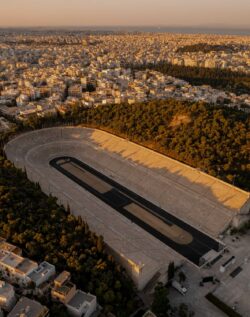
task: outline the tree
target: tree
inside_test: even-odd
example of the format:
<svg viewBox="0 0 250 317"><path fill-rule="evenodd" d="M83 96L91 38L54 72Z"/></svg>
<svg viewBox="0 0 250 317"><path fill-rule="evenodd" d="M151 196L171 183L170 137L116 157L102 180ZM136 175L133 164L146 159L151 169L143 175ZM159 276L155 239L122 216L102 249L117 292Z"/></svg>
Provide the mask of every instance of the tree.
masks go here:
<svg viewBox="0 0 250 317"><path fill-rule="evenodd" d="M174 278L175 272L175 266L174 262L170 262L168 268L168 273L167 271L168 275L168 281L172 280Z"/></svg>
<svg viewBox="0 0 250 317"><path fill-rule="evenodd" d="M186 276L182 270L180 273L179 271L179 282L181 283L185 282L186 278Z"/></svg>
<svg viewBox="0 0 250 317"><path fill-rule="evenodd" d="M50 316L53 317L58 317L56 316L64 317L68 317L70 316L67 311L64 305L63 305L59 303L53 303L50 307Z"/></svg>
<svg viewBox="0 0 250 317"><path fill-rule="evenodd" d="M103 252L104 245L103 238L102 236L98 236L97 241L97 251L99 252Z"/></svg>
<svg viewBox="0 0 250 317"><path fill-rule="evenodd" d="M154 296L152 306L152 311L155 313L157 317L169 317L168 312L170 308L170 306L168 298L168 292L166 288L167 287L164 287L162 283L158 283L158 284L155 289L154 294Z"/></svg>
<svg viewBox="0 0 250 317"><path fill-rule="evenodd" d="M67 212L69 215L71 212L71 210L69 204L67 203L66 213Z"/></svg>
<svg viewBox="0 0 250 317"><path fill-rule="evenodd" d="M189 311L188 306L186 304L182 303L183 304L180 304L178 311L178 316L181 317L192 317L196 314L192 311Z"/></svg>
<svg viewBox="0 0 250 317"><path fill-rule="evenodd" d="M124 271L115 261L113 257L108 255L104 249L103 237L99 237L89 229L88 225L82 219L71 214L61 205L58 205L55 197L45 195L37 185L30 182L22 171L15 168L8 160L0 156L0 229L1 235L12 243L22 248L23 252L29 256L33 261L41 262L45 260L55 265L58 272L65 270L70 271L74 283L80 288L84 287L84 291L91 292L97 296L98 301L105 311L112 311L118 316L129 316L135 308L136 304L135 294L133 284ZM58 307L53 307L54 312L50 316L67 316L67 312Z"/></svg>

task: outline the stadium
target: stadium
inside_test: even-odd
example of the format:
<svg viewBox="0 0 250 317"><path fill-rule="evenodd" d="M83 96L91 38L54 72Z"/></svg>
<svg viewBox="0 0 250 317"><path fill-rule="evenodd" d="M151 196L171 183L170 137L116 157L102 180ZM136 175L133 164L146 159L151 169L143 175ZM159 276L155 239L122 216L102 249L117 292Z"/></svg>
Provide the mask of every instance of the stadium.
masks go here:
<svg viewBox="0 0 250 317"><path fill-rule="evenodd" d="M96 233L103 236L108 248L126 269L139 289L143 289L151 279L160 274L164 277L169 263L173 261L180 264L187 261L198 267L202 266L205 262L214 260L225 247L218 239L230 226L237 227L249 219L250 200L249 193L223 182L200 171L141 146L100 130L78 127L57 127L29 132L16 137L5 146L6 157L13 162L15 166L26 170L28 178L32 181L38 182L45 193L54 195L65 207L69 205L72 213L83 218Z"/></svg>

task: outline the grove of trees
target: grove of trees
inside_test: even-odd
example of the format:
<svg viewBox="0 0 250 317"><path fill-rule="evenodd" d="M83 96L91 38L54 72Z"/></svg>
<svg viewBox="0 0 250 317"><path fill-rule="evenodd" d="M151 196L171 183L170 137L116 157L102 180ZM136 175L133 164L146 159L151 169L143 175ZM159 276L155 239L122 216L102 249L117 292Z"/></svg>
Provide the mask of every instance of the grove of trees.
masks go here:
<svg viewBox="0 0 250 317"><path fill-rule="evenodd" d="M153 314L154 312L157 317L168 317L170 316L169 312L171 308L168 297L168 291L166 287L161 283L159 283L155 288L153 301L152 306L152 308Z"/></svg>
<svg viewBox="0 0 250 317"><path fill-rule="evenodd" d="M193 85L209 85L214 88L228 91L236 93L237 95L242 94L250 94L250 78L249 74L239 72L235 72L227 69L196 67L175 65L165 62L161 62L156 64L148 64L141 66L133 66L134 70L139 70L152 69L161 72L170 76L176 77L184 80L188 82Z"/></svg>
<svg viewBox="0 0 250 317"><path fill-rule="evenodd" d="M228 51L232 52L238 50L243 49L243 47L237 46L237 49L235 46L231 45L222 45L203 43L195 43L197 44L186 45L178 48L177 51L177 52L181 53L192 52L199 52L208 53L212 51Z"/></svg>
<svg viewBox="0 0 250 317"><path fill-rule="evenodd" d="M100 304L103 308L104 312L113 312L116 316L125 317L129 316L134 310L136 306L135 291L132 283L124 271L105 250L103 238L90 231L87 223L83 221L81 217L75 217L57 203L56 197L46 196L41 190L38 184L31 183L27 178L24 172L17 169L7 160L2 156L0 156L0 235L4 237L14 244L22 248L25 256L30 258L39 262L45 260L55 265L58 272L65 270L71 271L72 279L79 288L96 295ZM54 310L58 312L58 308L52 307L52 317Z"/></svg>

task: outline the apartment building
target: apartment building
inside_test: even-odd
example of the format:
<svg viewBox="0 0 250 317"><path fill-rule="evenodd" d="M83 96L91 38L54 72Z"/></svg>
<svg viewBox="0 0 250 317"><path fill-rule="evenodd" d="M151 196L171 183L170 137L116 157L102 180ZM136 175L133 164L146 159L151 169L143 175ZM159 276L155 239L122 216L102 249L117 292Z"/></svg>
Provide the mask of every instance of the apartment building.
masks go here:
<svg viewBox="0 0 250 317"><path fill-rule="evenodd" d="M33 281L36 286L37 287L51 279L55 274L55 266L45 261L41 263L40 263L36 269L31 272L28 276L29 277L31 281Z"/></svg>
<svg viewBox="0 0 250 317"><path fill-rule="evenodd" d="M32 300L26 297L21 297L21 298L17 303L10 313L6 316L9 317L15 317L19 316L26 317L45 317L49 316L49 311L47 307L42 305L38 302L34 300Z"/></svg>
<svg viewBox="0 0 250 317"><path fill-rule="evenodd" d="M0 249L0 271L2 275L6 280L14 282L22 286L27 286L30 282L31 281L28 275L39 266L38 265L37 263L14 253L4 250Z"/></svg>
<svg viewBox="0 0 250 317"><path fill-rule="evenodd" d="M58 275L54 280L54 284L51 291L51 296L53 300L59 301L65 304L72 298L76 291L76 286L70 280L71 276L69 272L65 271L64 271Z"/></svg>
<svg viewBox="0 0 250 317"><path fill-rule="evenodd" d="M70 280L71 276L69 272L64 271L58 275L54 280L54 284L51 290L51 296L53 300L59 301L66 306L69 313L72 317L79 317L83 316L85 317L89 317L96 311L97 307L97 301L96 296L76 289L76 286Z"/></svg>
<svg viewBox="0 0 250 317"><path fill-rule="evenodd" d="M92 295L88 293L88 294L80 290L77 290L70 300L67 302L66 306L69 313L72 317L79 317L83 316L85 317L89 317L95 312L97 307L97 303L96 296Z"/></svg>

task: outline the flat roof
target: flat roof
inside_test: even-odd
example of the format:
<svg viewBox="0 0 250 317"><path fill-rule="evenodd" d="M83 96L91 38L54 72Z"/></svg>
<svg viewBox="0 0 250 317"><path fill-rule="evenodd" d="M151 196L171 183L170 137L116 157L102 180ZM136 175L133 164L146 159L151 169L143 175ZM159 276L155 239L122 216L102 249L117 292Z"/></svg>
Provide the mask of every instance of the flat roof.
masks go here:
<svg viewBox="0 0 250 317"><path fill-rule="evenodd" d="M80 290L77 290L73 297L71 298L67 304L68 305L73 307L77 309L79 309L84 305L91 303L96 297L94 295L88 294Z"/></svg>
<svg viewBox="0 0 250 317"><path fill-rule="evenodd" d="M55 271L55 266L45 261L41 263L40 263L36 269L29 274L29 276L32 280L36 282L38 280L43 276L46 275L52 271Z"/></svg>
<svg viewBox="0 0 250 317"><path fill-rule="evenodd" d="M20 248L14 245L9 243L6 241L1 241L0 239L0 249L15 253L21 255L22 251Z"/></svg>
<svg viewBox="0 0 250 317"><path fill-rule="evenodd" d="M26 315L24 316L35 317L40 317L42 313L43 313L49 310L47 308L46 306L43 306L38 302L34 300L32 300L26 297L21 297L21 298L12 310L8 315L8 317L14 317L19 316L23 313L24 314L25 313Z"/></svg>
<svg viewBox="0 0 250 317"><path fill-rule="evenodd" d="M24 258L22 262L21 262L17 265L16 269L25 274L29 273L32 270L36 268L37 268L38 264L37 263L26 258Z"/></svg>
<svg viewBox="0 0 250 317"><path fill-rule="evenodd" d="M60 286L54 286L52 290L56 292L65 296L66 295L71 291L71 289L75 288L75 283L74 285L71 281L67 281L67 282Z"/></svg>
<svg viewBox="0 0 250 317"><path fill-rule="evenodd" d="M0 250L0 262L4 265L8 267L10 267L24 274L26 274L30 272L30 270L34 269L38 266L36 262L33 261L16 254L9 251L4 250Z"/></svg>
<svg viewBox="0 0 250 317"><path fill-rule="evenodd" d="M70 272L66 271L64 271L60 273L54 280L54 282L56 282L60 284L64 283L65 281L69 279L71 275Z"/></svg>
<svg viewBox="0 0 250 317"><path fill-rule="evenodd" d="M1 261L1 262L7 266L14 268L15 268L24 261L24 258L15 254L10 252L10 253L7 254ZM6 252L8 252L7 250Z"/></svg>

